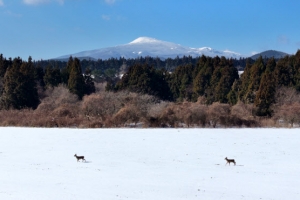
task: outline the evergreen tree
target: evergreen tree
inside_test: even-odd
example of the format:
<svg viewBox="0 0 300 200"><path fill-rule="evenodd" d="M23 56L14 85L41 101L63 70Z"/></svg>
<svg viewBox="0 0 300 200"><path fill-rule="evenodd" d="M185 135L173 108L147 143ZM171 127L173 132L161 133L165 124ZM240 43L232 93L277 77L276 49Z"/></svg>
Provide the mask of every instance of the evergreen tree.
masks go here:
<svg viewBox="0 0 300 200"><path fill-rule="evenodd" d="M193 75L194 67L192 64L188 64L183 67L182 72L185 72L182 74L181 83L179 89L179 100L181 101L185 99L189 101L193 100L192 99L193 92L192 88L193 84Z"/></svg>
<svg viewBox="0 0 300 200"><path fill-rule="evenodd" d="M210 85L210 87L206 89L206 96L207 102L208 104L212 104L213 102L217 101L217 95L216 90L222 75L221 71L221 67L217 65L215 65L214 68L214 70L211 77L209 85ZM215 64L218 62L214 61ZM214 60L218 60L218 57L217 59Z"/></svg>
<svg viewBox="0 0 300 200"><path fill-rule="evenodd" d="M292 63L294 75L293 78L294 87L295 87L297 91L300 91L300 50L298 50L296 54L294 55L296 56L291 56L290 60L291 60L290 62Z"/></svg>
<svg viewBox="0 0 300 200"><path fill-rule="evenodd" d="M215 97L215 102L226 103L228 103L228 94L231 90L234 81L239 79L238 71L237 70L233 65L226 66L222 65L224 66L221 70L221 76L219 81L215 89L214 95Z"/></svg>
<svg viewBox="0 0 300 200"><path fill-rule="evenodd" d="M85 84L83 76L79 59L75 58L71 65L71 67L68 82L68 87L71 93L76 94L80 100L82 99L85 93L84 88L85 90Z"/></svg>
<svg viewBox="0 0 300 200"><path fill-rule="evenodd" d="M0 77L4 77L6 71L9 65L11 65L11 63L8 63L10 62L6 60L6 57L5 59L1 53L0 56Z"/></svg>
<svg viewBox="0 0 300 200"><path fill-rule="evenodd" d="M20 73L19 70L22 63L22 60L19 58L15 58L13 61L11 66L7 68L4 78L4 84L3 93L1 101L1 106L5 108L6 109L13 108L17 108L19 107L18 102L18 94L17 89L20 84L19 83L19 82L22 78Z"/></svg>
<svg viewBox="0 0 300 200"><path fill-rule="evenodd" d="M293 84L293 80L292 80L294 72L292 67L289 62L289 58L287 55L286 57L279 60L276 65L274 72L274 76L276 84L277 85L280 87L281 86L292 86Z"/></svg>
<svg viewBox="0 0 300 200"><path fill-rule="evenodd" d="M18 109L27 108L35 108L39 105L39 101L34 74L34 69L31 57L29 57L28 62L24 62L19 58L15 58L11 67L8 68L4 78L4 89L1 103L3 107L7 109L12 108Z"/></svg>
<svg viewBox="0 0 300 200"><path fill-rule="evenodd" d="M20 88L20 95L23 103L21 103L21 107L35 108L37 107L39 103L39 99L37 91L37 86L36 81L34 75L34 71L35 71L31 57L29 57L28 60L28 62L23 62L21 66L20 71L23 77L23 82Z"/></svg>
<svg viewBox="0 0 300 200"><path fill-rule="evenodd" d="M67 86L68 84L68 82L72 67L72 63L73 65L74 60L72 56L70 56L68 61L66 67L64 67L61 71L61 75L62 83L66 84Z"/></svg>
<svg viewBox="0 0 300 200"><path fill-rule="evenodd" d="M238 93L239 99L245 103L254 103L256 92L259 88L262 75L265 71L265 65L261 56L255 61L255 62L252 66L248 59L247 65L244 72L241 77L241 83L240 90Z"/></svg>
<svg viewBox="0 0 300 200"><path fill-rule="evenodd" d="M191 64L186 64L188 65L183 65L179 66L175 69L174 73L172 73L170 81L170 88L173 95L173 98L178 100L181 101L184 99L191 100L193 95L193 72L195 67Z"/></svg>
<svg viewBox="0 0 300 200"><path fill-rule="evenodd" d="M252 66L250 63L249 59L248 58L244 71L241 75L240 80L236 89L238 89L237 94L238 92L238 99L245 103L248 103L253 102L253 96L252 98L250 94L249 96L249 86L251 82L251 78L250 80L251 74L251 70ZM250 93L254 93L254 91L250 91Z"/></svg>
<svg viewBox="0 0 300 200"><path fill-rule="evenodd" d="M59 85L62 81L61 72L60 74L60 69L57 67L54 68L50 65L48 65L45 70L44 83L45 81L46 86L51 87L55 87Z"/></svg>
<svg viewBox="0 0 300 200"><path fill-rule="evenodd" d="M34 69L34 77L37 82L38 85L44 89L45 85L44 78L45 72L44 74L44 69L39 65L37 65Z"/></svg>
<svg viewBox="0 0 300 200"><path fill-rule="evenodd" d="M169 100L172 98L170 92L168 84L168 74L169 73L164 70L156 70L152 67L146 64L144 65L136 64L130 67L129 66L128 72L124 74L122 78L116 85L115 89L118 90L122 90L126 89L130 91L145 94L153 95L165 100ZM109 87L111 88L112 87L109 83Z"/></svg>
<svg viewBox="0 0 300 200"><path fill-rule="evenodd" d="M259 116L271 116L272 114L271 106L274 102L274 98L276 86L274 78L273 72L276 66L276 62L275 62L274 58L273 58L269 60L267 64L265 73L263 74L262 79L260 82L259 91L258 89L254 104L257 108L256 113Z"/></svg>
<svg viewBox="0 0 300 200"><path fill-rule="evenodd" d="M95 91L95 86L92 78L91 71L88 67L85 71L84 75L85 89L85 94L89 95L90 94L94 93Z"/></svg>
<svg viewBox="0 0 300 200"><path fill-rule="evenodd" d="M238 97L238 89L240 80L238 79L236 79L233 84L231 89L227 96L228 102L231 105L235 105L238 101L239 100Z"/></svg>
<svg viewBox="0 0 300 200"><path fill-rule="evenodd" d="M263 61L262 56L260 56L253 65L251 69L250 79L250 83L249 90L256 91L259 89L260 83L262 76L262 75L265 71L266 67Z"/></svg>
<svg viewBox="0 0 300 200"><path fill-rule="evenodd" d="M210 82L212 74L214 69L212 63L211 58L208 58L204 56L202 56L197 64L196 68L195 69L195 73L197 73L193 81L193 85L194 99L195 100L200 96L201 96L205 95L207 90L210 86Z"/></svg>

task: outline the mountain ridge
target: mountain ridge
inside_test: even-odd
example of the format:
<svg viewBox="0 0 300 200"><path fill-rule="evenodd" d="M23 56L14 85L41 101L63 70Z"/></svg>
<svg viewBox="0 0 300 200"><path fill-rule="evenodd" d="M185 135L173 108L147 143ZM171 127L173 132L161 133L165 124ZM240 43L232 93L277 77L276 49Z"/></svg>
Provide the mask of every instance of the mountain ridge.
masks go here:
<svg viewBox="0 0 300 200"><path fill-rule="evenodd" d="M264 51L254 55L249 58L253 58L251 59L255 60L261 56L264 58L266 57L267 58L275 57L273 58L278 59L279 59L284 57L288 55L290 55L284 52L273 50L266 50L268 51Z"/></svg>
<svg viewBox="0 0 300 200"><path fill-rule="evenodd" d="M54 59L63 59L71 57L69 56L80 57L90 57L96 59L102 59L117 58L122 57L127 58L148 57L146 56L154 57L158 57L162 59L173 58L187 56L198 57L204 55L212 57L219 56L224 56L228 58L238 58L243 56L238 53L231 51L227 50L223 51L217 50L210 47L206 47L196 48L186 47L175 43L164 41L149 37L140 37L126 44L92 50L84 51L61 56Z"/></svg>
<svg viewBox="0 0 300 200"><path fill-rule="evenodd" d="M219 56L219 57L223 56L227 58L236 58L236 59L248 57L255 60L260 56L268 58L274 57L276 60L290 54L279 51L269 50L250 56L244 56L239 53L233 51L227 50L222 51L208 47L203 47L197 48L182 46L182 45L149 37L140 37L126 44L117 45L117 46L95 49L94 50L82 51L77 53L73 53L55 58L50 60L67 60L71 56L76 57L82 59L87 59L96 60L100 59L105 60L112 58L117 58L134 59L140 57L157 57L163 59L181 57L187 56L198 57L203 55L213 57Z"/></svg>

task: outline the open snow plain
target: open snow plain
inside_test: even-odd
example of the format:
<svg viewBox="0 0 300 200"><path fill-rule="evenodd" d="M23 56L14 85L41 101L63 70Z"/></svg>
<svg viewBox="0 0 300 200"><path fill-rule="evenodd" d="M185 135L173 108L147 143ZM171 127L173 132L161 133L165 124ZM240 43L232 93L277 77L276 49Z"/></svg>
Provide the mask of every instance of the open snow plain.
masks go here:
<svg viewBox="0 0 300 200"><path fill-rule="evenodd" d="M181 199L194 200L241 199L249 200L260 199L267 200L300 199L300 134L299 129L53 129L31 128L0 128L0 199L31 199L56 199L121 200L125 199L134 200L177 200ZM237 166L228 166L224 160L225 156L236 159ZM85 156L87 162L77 162L74 153Z"/></svg>

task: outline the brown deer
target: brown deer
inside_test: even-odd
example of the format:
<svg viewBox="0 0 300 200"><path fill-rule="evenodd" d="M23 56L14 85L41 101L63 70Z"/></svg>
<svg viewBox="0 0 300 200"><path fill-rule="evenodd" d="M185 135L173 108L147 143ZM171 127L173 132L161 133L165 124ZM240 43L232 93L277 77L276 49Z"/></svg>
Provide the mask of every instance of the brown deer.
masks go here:
<svg viewBox="0 0 300 200"><path fill-rule="evenodd" d="M226 165L229 164L229 166L231 162L235 164L233 165L236 165L236 163L234 159L228 159L226 156L225 160L227 161L226 164Z"/></svg>
<svg viewBox="0 0 300 200"><path fill-rule="evenodd" d="M77 162L80 160L82 160L82 163L84 160L86 163L86 160L84 158L84 156L77 156L76 154L73 156L77 158Z"/></svg>

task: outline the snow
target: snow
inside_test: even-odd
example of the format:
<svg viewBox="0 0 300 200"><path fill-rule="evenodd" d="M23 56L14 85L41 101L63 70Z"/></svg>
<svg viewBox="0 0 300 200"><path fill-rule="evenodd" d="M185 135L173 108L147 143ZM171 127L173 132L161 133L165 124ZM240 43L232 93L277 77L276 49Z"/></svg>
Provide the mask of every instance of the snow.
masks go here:
<svg viewBox="0 0 300 200"><path fill-rule="evenodd" d="M300 199L299 187L300 183L300 138L299 129L73 129L9 128L0 128L0 199L50 199L87 199L91 200L95 199L116 200L124 199L135 200L161 200L236 199L250 200L257 199L277 200L286 199ZM236 159L236 166L226 165L225 157ZM84 155L87 162L77 162L75 155Z"/></svg>
<svg viewBox="0 0 300 200"><path fill-rule="evenodd" d="M85 51L73 54L71 55L74 57L91 57L95 59L101 59L118 58L122 57L127 58L148 57L146 56L154 57L158 57L162 59L171 58L181 57L186 56L198 57L204 55L212 57L219 56L219 57L224 56L228 58L238 58L242 57L241 54L231 51L227 50L223 51L216 50L210 47L194 48L187 47L177 44L170 42L154 39L156 38L144 37L140 37L127 44L119 45L114 47L110 47L93 50L89 51ZM70 54L63 56L59 57L59 59L65 58L69 58ZM140 52L142 53L135 53Z"/></svg>
<svg viewBox="0 0 300 200"><path fill-rule="evenodd" d="M136 39L129 43L129 44L144 43L152 43L163 42L154 38L146 37L140 37Z"/></svg>
<svg viewBox="0 0 300 200"><path fill-rule="evenodd" d="M213 49L209 47L203 47L198 49L201 51L213 51Z"/></svg>

